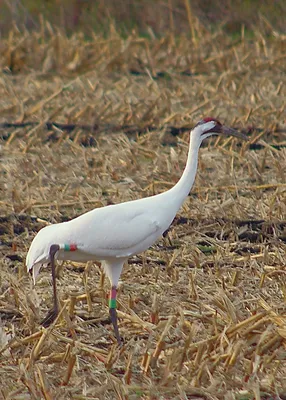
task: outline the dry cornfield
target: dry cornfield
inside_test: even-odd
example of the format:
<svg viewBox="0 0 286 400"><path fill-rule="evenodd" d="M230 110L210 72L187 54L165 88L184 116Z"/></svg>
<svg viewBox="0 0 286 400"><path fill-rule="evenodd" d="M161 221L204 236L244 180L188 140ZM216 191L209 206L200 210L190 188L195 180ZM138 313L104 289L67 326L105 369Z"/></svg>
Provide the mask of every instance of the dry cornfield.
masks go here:
<svg viewBox="0 0 286 400"><path fill-rule="evenodd" d="M40 399L271 399L286 398L286 288L285 284L286 202L285 37L273 31L268 37L257 31L251 40L241 36L234 40L217 31L210 35L201 25L193 33L193 38L167 36L148 40L133 34L123 40L114 29L108 38L93 37L86 41L80 33L68 38L62 32L43 22L41 31L33 33L13 31L1 44L0 107L1 146L0 223L1 266L0 271L0 369L1 379L0 398L13 400ZM250 142L216 139L205 142L200 152L200 162L195 186L164 238L146 252L130 259L123 272L118 296L120 332L125 341L122 349L117 346L109 320L107 302L109 283L99 265L67 262L58 266L58 281L62 308L59 318L46 330L39 322L51 306L51 277L49 267L43 270L35 288L25 269L25 257L32 239L38 230L47 224L67 220L93 208L151 195L170 188L180 177L186 160L190 127L202 118L210 115L248 134Z"/></svg>

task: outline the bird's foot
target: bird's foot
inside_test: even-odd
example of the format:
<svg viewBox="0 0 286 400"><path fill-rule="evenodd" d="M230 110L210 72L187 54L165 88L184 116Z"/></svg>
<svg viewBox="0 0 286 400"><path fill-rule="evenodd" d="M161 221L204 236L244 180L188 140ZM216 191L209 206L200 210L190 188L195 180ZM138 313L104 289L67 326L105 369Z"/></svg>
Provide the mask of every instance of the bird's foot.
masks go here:
<svg viewBox="0 0 286 400"><path fill-rule="evenodd" d="M117 338L116 336L117 344L121 349L124 344L123 337L122 339L119 335Z"/></svg>
<svg viewBox="0 0 286 400"><path fill-rule="evenodd" d="M123 338L119 336L118 337L116 336L117 343L119 347L122 347L124 343Z"/></svg>
<svg viewBox="0 0 286 400"><path fill-rule="evenodd" d="M115 308L110 308L109 310L111 322L112 322L114 329L115 336L117 340L119 346L121 346L123 343L119 334L119 332L117 320L117 313Z"/></svg>
<svg viewBox="0 0 286 400"><path fill-rule="evenodd" d="M58 315L58 310L53 307L48 313L45 318L41 321L41 325L45 327L45 328L49 326L52 322L53 323Z"/></svg>

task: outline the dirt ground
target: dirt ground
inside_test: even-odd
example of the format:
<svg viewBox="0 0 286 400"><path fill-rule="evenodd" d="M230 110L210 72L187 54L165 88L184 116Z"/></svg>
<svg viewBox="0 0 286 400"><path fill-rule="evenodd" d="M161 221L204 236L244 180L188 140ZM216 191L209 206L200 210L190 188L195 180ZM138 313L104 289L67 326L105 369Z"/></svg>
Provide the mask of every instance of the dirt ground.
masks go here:
<svg viewBox="0 0 286 400"><path fill-rule="evenodd" d="M148 41L135 35L123 40L115 33L107 39L97 37L85 42L80 34L69 38L47 25L41 32L32 34L15 32L1 44L0 105L1 142L0 201L0 316L0 371L1 379L0 398L13 400L44 399L286 399L286 288L285 284L286 202L285 37L274 32L267 38L257 31L253 40L227 38L223 33L197 32L196 40L170 37ZM122 349L117 346L108 317L108 301L109 283L99 265L67 262L58 266L58 280L62 309L59 319L47 329L41 327L40 321L52 304L51 274L49 268L43 269L35 287L25 268L25 257L33 237L40 228L48 224L67 220L93 208L144 197L169 189L179 179L186 161L190 128L203 117L211 115L247 134L250 141L211 139L202 145L196 183L165 237L144 253L130 259L122 274L118 298L119 329L124 340Z"/></svg>

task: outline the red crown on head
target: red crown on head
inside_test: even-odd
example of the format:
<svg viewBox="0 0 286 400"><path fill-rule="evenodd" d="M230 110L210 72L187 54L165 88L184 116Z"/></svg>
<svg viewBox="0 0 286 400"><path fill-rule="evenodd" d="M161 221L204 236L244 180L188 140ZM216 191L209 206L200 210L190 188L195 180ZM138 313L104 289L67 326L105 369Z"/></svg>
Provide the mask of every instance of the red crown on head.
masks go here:
<svg viewBox="0 0 286 400"><path fill-rule="evenodd" d="M221 125L220 121L217 119L213 117L207 117L202 120L204 123L211 122L212 122L212 121L217 123L217 124Z"/></svg>
<svg viewBox="0 0 286 400"><path fill-rule="evenodd" d="M196 126L205 124L206 123L211 122L215 122L217 126L218 125L220 126L222 125L219 120L213 117L207 117L198 122Z"/></svg>

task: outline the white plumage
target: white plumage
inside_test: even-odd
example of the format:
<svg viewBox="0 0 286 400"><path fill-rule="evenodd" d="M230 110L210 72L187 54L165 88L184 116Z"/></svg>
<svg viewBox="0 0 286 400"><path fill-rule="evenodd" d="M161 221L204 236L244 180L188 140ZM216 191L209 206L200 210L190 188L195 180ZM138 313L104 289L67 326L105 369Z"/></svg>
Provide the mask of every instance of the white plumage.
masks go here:
<svg viewBox="0 0 286 400"><path fill-rule="evenodd" d="M246 139L244 135L222 125L215 118L206 118L197 124L190 134L190 144L186 166L181 178L175 186L166 192L150 197L95 209L88 212L70 221L48 226L40 230L33 240L27 255L26 262L28 272L32 269L34 282L42 266L51 262L53 275L54 295L54 308L44 321L47 325L58 313L54 265L54 258L61 260L71 260L81 262L92 260L101 261L112 285L110 305L110 313L118 343L120 339L117 325L116 304L116 290L124 262L131 256L139 253L150 247L169 227L178 211L193 185L197 168L199 148L203 139L212 135L230 135Z"/></svg>

